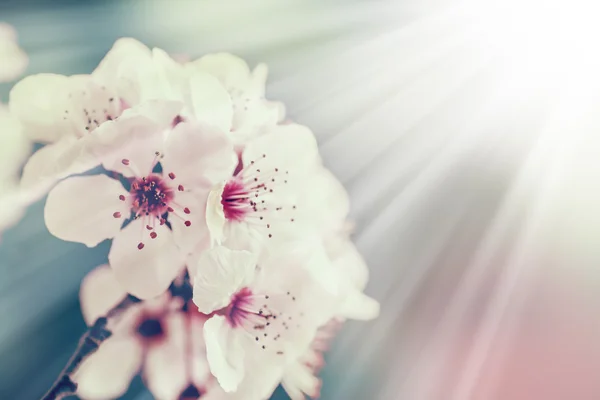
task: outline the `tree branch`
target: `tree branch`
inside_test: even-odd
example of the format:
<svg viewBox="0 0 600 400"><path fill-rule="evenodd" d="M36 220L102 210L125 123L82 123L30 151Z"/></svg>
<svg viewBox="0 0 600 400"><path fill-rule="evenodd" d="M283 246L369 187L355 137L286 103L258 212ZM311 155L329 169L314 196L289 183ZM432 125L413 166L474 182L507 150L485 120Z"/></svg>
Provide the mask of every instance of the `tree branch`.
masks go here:
<svg viewBox="0 0 600 400"><path fill-rule="evenodd" d="M118 320L125 311L140 300L133 296L128 295L104 316L98 318L95 322L84 334L80 339L75 352L61 372L58 378L41 400L59 400L76 393L77 389L77 385L71 378L82 363L90 356L97 351L101 343L108 339L112 334L108 326Z"/></svg>

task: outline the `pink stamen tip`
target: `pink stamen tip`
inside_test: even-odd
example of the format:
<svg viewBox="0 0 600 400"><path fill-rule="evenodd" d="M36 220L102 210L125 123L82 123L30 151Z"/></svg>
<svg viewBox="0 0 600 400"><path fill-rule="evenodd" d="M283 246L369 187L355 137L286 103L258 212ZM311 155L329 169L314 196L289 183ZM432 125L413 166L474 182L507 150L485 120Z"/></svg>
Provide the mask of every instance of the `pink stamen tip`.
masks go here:
<svg viewBox="0 0 600 400"><path fill-rule="evenodd" d="M131 162L127 159L122 159L122 164L128 166L130 163Z"/></svg>
<svg viewBox="0 0 600 400"><path fill-rule="evenodd" d="M152 226L146 225L146 229L148 230L152 230L154 228L150 227Z"/></svg>
<svg viewBox="0 0 600 400"><path fill-rule="evenodd" d="M141 250L144 248L144 243L140 242L137 247L140 251Z"/></svg>
<svg viewBox="0 0 600 400"><path fill-rule="evenodd" d="M184 191L184 189L183 185L179 185L178 188L179 191Z"/></svg>
<svg viewBox="0 0 600 400"><path fill-rule="evenodd" d="M183 208L185 209L183 210L185 214L189 214L191 213L190 209L186 207L187 208Z"/></svg>
<svg viewBox="0 0 600 400"><path fill-rule="evenodd" d="M121 213L119 212L115 212L114 214L113 212L113 217L115 218L119 218L121 217Z"/></svg>
<svg viewBox="0 0 600 400"><path fill-rule="evenodd" d="M191 226L191 221L187 220L187 222L186 220L184 224L186 224L184 225L188 227Z"/></svg>
<svg viewBox="0 0 600 400"><path fill-rule="evenodd" d="M157 233L155 232L151 232L150 235L151 238L154 239L157 237Z"/></svg>
<svg viewBox="0 0 600 400"><path fill-rule="evenodd" d="M167 208L169 212L174 212L174 209L171 207L169 207Z"/></svg>
<svg viewBox="0 0 600 400"><path fill-rule="evenodd" d="M160 221L160 225L164 225L166 221L165 219L161 218Z"/></svg>
<svg viewBox="0 0 600 400"><path fill-rule="evenodd" d="M124 195L119 195L119 200L124 201L126 200L124 199L126 199Z"/></svg>
<svg viewBox="0 0 600 400"><path fill-rule="evenodd" d="M176 178L175 174L171 172L171 173L168 174L168 175L170 179L174 179Z"/></svg>

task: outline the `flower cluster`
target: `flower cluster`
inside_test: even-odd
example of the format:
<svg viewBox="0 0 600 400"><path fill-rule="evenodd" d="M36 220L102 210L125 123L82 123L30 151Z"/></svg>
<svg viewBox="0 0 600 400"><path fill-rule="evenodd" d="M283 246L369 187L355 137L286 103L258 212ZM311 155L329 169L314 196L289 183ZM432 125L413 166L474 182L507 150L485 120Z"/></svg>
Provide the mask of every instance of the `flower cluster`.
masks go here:
<svg viewBox="0 0 600 400"><path fill-rule="evenodd" d="M109 265L94 270L82 284L81 301L84 316L90 325L128 294L142 300L126 311L111 335L74 375L79 397L91 399L115 398L125 391L132 377L139 372L157 399L267 399L280 382L293 400L319 396L320 382L316 375L323 363L322 354L339 324L347 318L370 319L378 315L379 304L362 293L369 271L349 239L347 217L350 206L344 188L322 164L314 134L306 127L285 119L282 104L265 99L266 66L262 64L251 70L243 59L226 53L209 54L193 61L177 62L161 49L151 49L132 39L119 39L92 74L72 76L40 74L25 78L12 88L8 108L26 136L46 145L32 155L23 169L22 188L34 194L48 193L44 214L47 228L55 237L93 247L110 238ZM192 288L189 296L179 296L171 289L184 281Z"/></svg>

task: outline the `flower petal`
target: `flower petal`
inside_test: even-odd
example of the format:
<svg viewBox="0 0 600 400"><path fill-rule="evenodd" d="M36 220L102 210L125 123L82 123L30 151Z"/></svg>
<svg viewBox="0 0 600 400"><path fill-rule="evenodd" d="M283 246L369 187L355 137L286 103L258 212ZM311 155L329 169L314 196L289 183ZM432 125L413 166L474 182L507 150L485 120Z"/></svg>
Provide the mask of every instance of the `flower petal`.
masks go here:
<svg viewBox="0 0 600 400"><path fill-rule="evenodd" d="M188 336L190 333L186 324L186 316L182 313L171 313L165 319L165 327L166 335L165 340L150 346L147 351L143 374L148 388L157 399L164 400L178 400L181 393L189 384L188 357L192 356L188 353L187 342Z"/></svg>
<svg viewBox="0 0 600 400"><path fill-rule="evenodd" d="M320 159L316 140L312 132L307 127L297 124L290 124L286 125L279 125L270 128L268 133L255 139L248 144L242 155L243 162L244 166L250 165L252 161L256 162L260 160L262 169L267 170L278 168L279 170L290 169L289 174L300 172L311 171L311 168L320 164Z"/></svg>
<svg viewBox="0 0 600 400"><path fill-rule="evenodd" d="M207 350L207 358L212 374L215 376L223 390L227 392L235 392L245 375L244 360L244 350L240 342L238 335L232 330L224 317L216 315L208 320L204 325L204 334Z"/></svg>
<svg viewBox="0 0 600 400"><path fill-rule="evenodd" d="M108 258L117 279L126 291L139 298L146 299L158 296L167 289L183 266L183 259L173 240L171 231L165 226L157 226L154 231L157 235L154 239L150 238L142 219L138 219L133 221L115 236Z"/></svg>
<svg viewBox="0 0 600 400"><path fill-rule="evenodd" d="M228 305L233 294L250 283L253 279L257 261L257 257L250 252L230 250L223 246L219 246L206 251L200 256L194 279L194 302L202 313L208 314Z"/></svg>
<svg viewBox="0 0 600 400"><path fill-rule="evenodd" d="M47 229L54 235L63 240L77 242L85 244L89 247L93 247L104 240L113 237L119 231L124 219L128 216L129 210L124 201L120 201L119 196L128 194L119 182L104 175L96 175L94 176L85 176L73 177L61 182L49 193L44 212Z"/></svg>
<svg viewBox="0 0 600 400"><path fill-rule="evenodd" d="M179 206L184 208L184 212L180 209L176 209L179 218L174 215L170 218L170 222L175 242L183 254L188 254L195 250L201 243L209 242L209 233L206 222L204 210L206 206L202 199L206 198L206 194L193 193L184 191L180 192L175 192L174 201Z"/></svg>
<svg viewBox="0 0 600 400"><path fill-rule="evenodd" d="M233 106L230 96L224 87L216 78L211 75L201 71L196 71L190 78L190 87L194 112L197 120L216 127L225 132L229 132L232 125L233 113Z"/></svg>
<svg viewBox="0 0 600 400"><path fill-rule="evenodd" d="M241 89L246 87L250 78L251 73L248 64L241 58L229 53L222 52L205 55L189 64L191 68L209 73L215 77L224 85L227 90Z"/></svg>
<svg viewBox="0 0 600 400"><path fill-rule="evenodd" d="M11 113L19 119L25 128L24 132L33 140L45 143L51 143L63 136L73 134L73 129L68 120L64 119L64 112L70 108L70 102L68 97L69 89L71 83L70 78L62 75L50 74L37 74L25 78L16 84L11 90L9 104Z"/></svg>
<svg viewBox="0 0 600 400"><path fill-rule="evenodd" d="M379 303L372 298L366 295L359 290L353 289L345 296L339 314L345 318L360 320L371 320L375 318L379 315L380 307Z"/></svg>
<svg viewBox="0 0 600 400"><path fill-rule="evenodd" d="M233 145L224 133L218 129L201 123L179 123L168 136L165 147L165 158L161 161L164 173L174 173L176 177L176 182L180 182L191 189L199 186L208 190L215 184L231 176L237 164L237 157L233 149Z"/></svg>
<svg viewBox="0 0 600 400"><path fill-rule="evenodd" d="M99 317L103 316L123 299L127 295L117 281L111 268L107 265L103 265L96 268L86 275L81 285L80 292L80 302L83 316L88 325L92 325Z"/></svg>
<svg viewBox="0 0 600 400"><path fill-rule="evenodd" d="M74 375L74 381L78 384L77 395L82 398L89 400L102 400L119 397L126 392L132 379L139 369L142 359L142 346L132 337L119 335L111 337L104 341L97 351L84 362Z"/></svg>
<svg viewBox="0 0 600 400"><path fill-rule="evenodd" d="M143 44L136 40L131 38L121 38L116 41L111 49L106 55L92 74L97 80L113 87L121 98L129 105L135 105L141 102L144 97L144 91L153 86L153 76L154 68L150 49Z"/></svg>
<svg viewBox="0 0 600 400"><path fill-rule="evenodd" d="M91 154L85 152L85 142L73 136L65 136L56 142L47 145L34 153L29 159L24 167L21 182L21 188L28 190L33 190L41 195L46 192L58 181L70 175L81 173L87 171L100 163L98 159Z"/></svg>

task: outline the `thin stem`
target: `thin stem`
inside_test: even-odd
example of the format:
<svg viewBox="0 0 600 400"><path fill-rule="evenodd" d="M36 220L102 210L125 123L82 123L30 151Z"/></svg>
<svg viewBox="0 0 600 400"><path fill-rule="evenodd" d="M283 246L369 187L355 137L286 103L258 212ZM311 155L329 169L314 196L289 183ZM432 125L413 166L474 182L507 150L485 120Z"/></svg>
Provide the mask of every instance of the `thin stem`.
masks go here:
<svg viewBox="0 0 600 400"><path fill-rule="evenodd" d="M41 400L59 400L76 393L77 389L77 385L71 378L72 376L86 359L98 350L100 344L110 337L112 333L109 329L109 324L114 324L125 311L140 300L133 296L128 295L104 316L98 318L95 322L84 334L80 339L75 352L69 360L67 364L60 374L58 378Z"/></svg>

